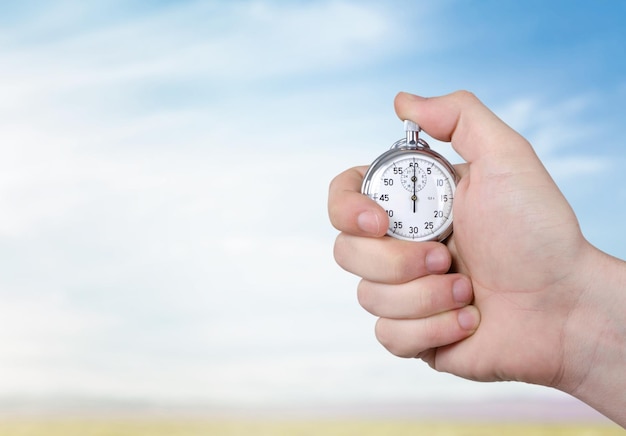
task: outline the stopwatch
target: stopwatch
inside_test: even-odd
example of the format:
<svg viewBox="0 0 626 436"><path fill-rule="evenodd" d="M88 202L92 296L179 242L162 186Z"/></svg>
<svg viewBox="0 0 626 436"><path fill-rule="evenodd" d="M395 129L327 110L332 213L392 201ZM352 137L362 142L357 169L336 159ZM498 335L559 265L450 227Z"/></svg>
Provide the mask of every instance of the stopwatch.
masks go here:
<svg viewBox="0 0 626 436"><path fill-rule="evenodd" d="M399 239L418 242L434 240L443 241L452 233L453 203L456 187L457 175L451 163L438 153L432 150L426 142L419 136L420 128L416 123L406 120L404 124L406 137L394 143L391 148L375 159L365 174L361 189L362 193L370 197L385 210L389 218L388 235Z"/></svg>

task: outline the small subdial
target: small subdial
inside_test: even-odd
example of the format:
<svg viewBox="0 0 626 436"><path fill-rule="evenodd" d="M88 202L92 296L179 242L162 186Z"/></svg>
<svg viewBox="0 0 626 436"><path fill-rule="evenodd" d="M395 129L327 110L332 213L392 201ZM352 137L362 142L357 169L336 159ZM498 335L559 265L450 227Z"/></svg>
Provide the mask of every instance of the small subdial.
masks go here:
<svg viewBox="0 0 626 436"><path fill-rule="evenodd" d="M420 168L416 165L412 165L414 166L405 167L402 173L401 178L401 182L403 186L407 191L412 192L417 192L424 188L427 182L427 176L425 172Z"/></svg>

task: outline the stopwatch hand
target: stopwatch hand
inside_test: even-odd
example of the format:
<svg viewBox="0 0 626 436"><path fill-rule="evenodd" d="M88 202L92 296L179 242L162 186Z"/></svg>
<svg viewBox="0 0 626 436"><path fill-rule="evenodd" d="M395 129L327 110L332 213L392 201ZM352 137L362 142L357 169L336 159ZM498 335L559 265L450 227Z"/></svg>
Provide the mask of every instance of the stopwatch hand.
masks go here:
<svg viewBox="0 0 626 436"><path fill-rule="evenodd" d="M416 173L416 168L417 164L414 164L413 169L414 174L412 180L413 178L413 194L412 198L413 202L413 213L416 213L416 202L417 198L416 193L416 184L417 180Z"/></svg>

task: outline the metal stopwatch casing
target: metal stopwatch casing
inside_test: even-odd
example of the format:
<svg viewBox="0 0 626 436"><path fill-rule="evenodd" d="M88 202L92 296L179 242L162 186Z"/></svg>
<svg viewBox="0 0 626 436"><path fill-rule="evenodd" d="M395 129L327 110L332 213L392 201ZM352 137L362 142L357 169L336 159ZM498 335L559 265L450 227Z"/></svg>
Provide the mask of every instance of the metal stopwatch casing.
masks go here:
<svg viewBox="0 0 626 436"><path fill-rule="evenodd" d="M457 176L453 167L444 157L432 150L424 140L418 137L421 130L417 124L411 121L404 121L406 137L393 144L390 149L378 157L370 166L364 177L361 191L379 204L389 215L389 226L387 234L398 239L418 242L425 241L443 241L452 233L453 203L456 188Z"/></svg>

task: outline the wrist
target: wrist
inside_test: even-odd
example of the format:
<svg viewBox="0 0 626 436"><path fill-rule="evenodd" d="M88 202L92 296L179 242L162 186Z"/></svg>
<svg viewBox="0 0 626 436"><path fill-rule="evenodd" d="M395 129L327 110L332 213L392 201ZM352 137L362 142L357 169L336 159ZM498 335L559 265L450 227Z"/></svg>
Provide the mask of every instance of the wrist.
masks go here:
<svg viewBox="0 0 626 436"><path fill-rule="evenodd" d="M569 315L563 331L563 354L562 375L556 387L578 398L621 424L626 426L626 314L626 263L590 246L581 265L579 284L582 290L577 304Z"/></svg>

